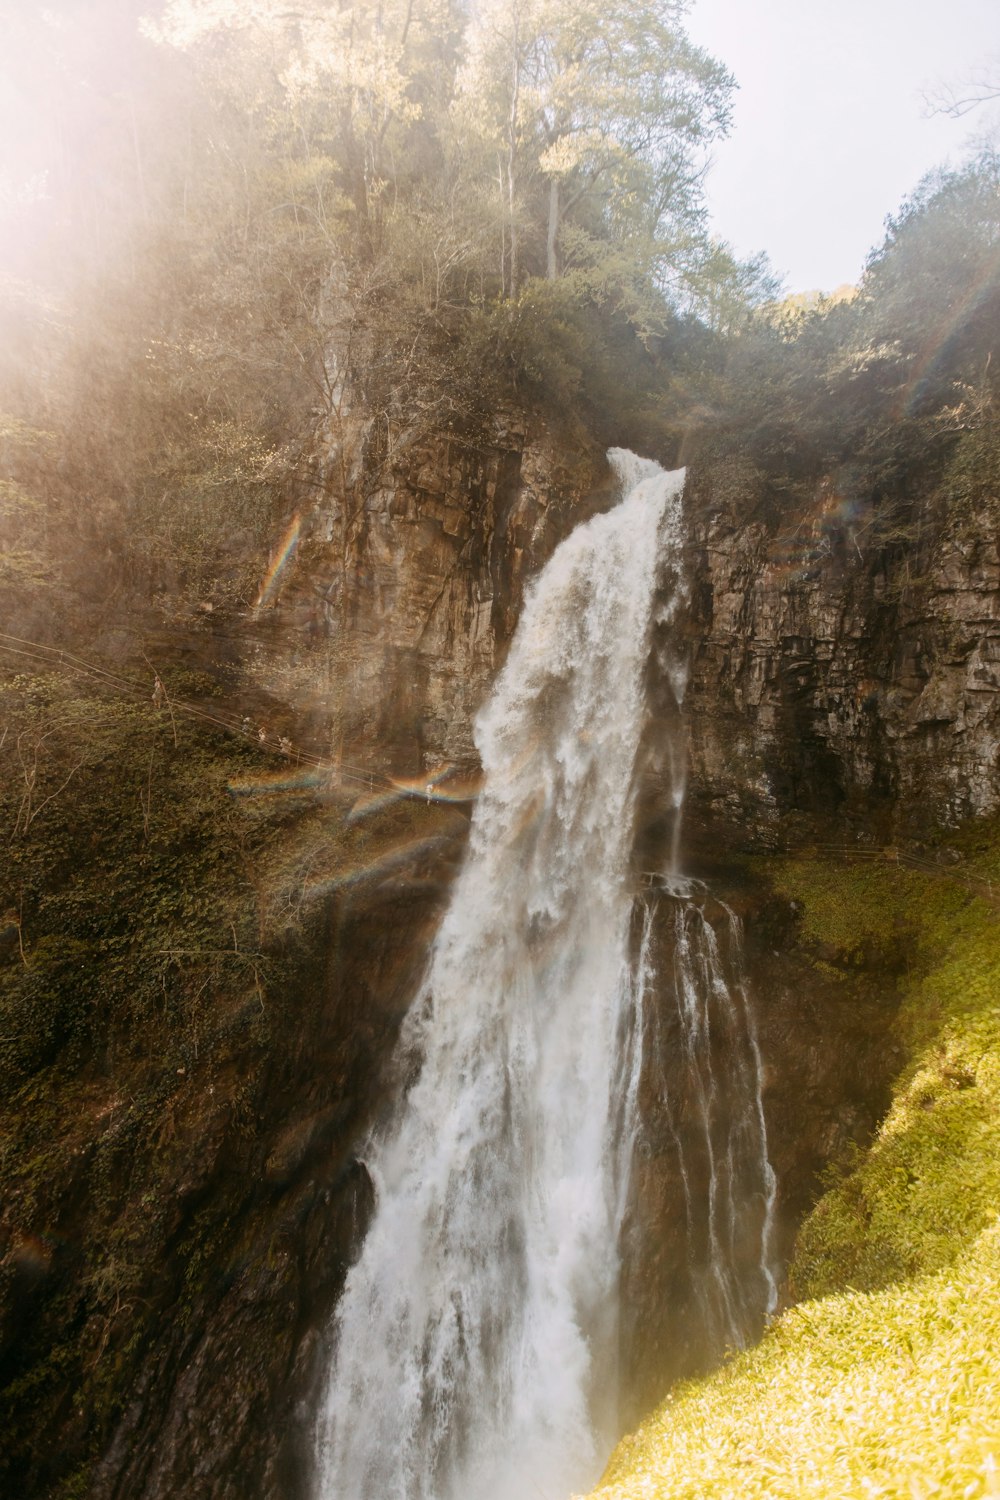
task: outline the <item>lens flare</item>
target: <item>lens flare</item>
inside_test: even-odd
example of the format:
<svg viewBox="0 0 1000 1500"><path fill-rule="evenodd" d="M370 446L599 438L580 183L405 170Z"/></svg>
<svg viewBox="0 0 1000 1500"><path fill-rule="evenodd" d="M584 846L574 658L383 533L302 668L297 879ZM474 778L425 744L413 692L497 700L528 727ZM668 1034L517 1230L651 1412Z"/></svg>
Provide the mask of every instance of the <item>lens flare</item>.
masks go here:
<svg viewBox="0 0 1000 1500"><path fill-rule="evenodd" d="M265 774L228 780L227 784L229 792L236 796L257 796L288 792L300 792L328 785L331 780L331 770L321 767L292 772L285 770L269 775Z"/></svg>
<svg viewBox="0 0 1000 1500"><path fill-rule="evenodd" d="M458 775L449 764L434 771L428 771L412 777L388 777L388 787L372 789L358 797L347 816L347 822L351 823L406 799L418 799L427 803L449 804L459 806L476 800L480 792L482 779L481 775Z"/></svg>

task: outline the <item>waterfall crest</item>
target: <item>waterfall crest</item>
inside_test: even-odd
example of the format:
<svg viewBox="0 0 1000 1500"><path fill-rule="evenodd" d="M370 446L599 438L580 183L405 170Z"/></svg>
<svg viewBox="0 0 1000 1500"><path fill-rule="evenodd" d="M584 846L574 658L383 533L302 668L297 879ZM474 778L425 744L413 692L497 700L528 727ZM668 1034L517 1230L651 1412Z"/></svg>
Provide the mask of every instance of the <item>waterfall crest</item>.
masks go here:
<svg viewBox="0 0 1000 1500"><path fill-rule="evenodd" d="M469 852L404 1031L412 1083L391 1125L370 1142L365 1159L376 1190L376 1208L360 1257L349 1273L336 1319L334 1356L317 1433L319 1500L556 1500L593 1482L616 1434L618 1246L636 1119L643 992L649 981L648 932L637 962L630 958L631 852L636 763L644 715L644 684L658 579L680 571L682 471L671 474L622 450L611 450L625 496L619 506L579 527L556 551L527 599L504 671L476 726L486 783L473 818Z"/></svg>

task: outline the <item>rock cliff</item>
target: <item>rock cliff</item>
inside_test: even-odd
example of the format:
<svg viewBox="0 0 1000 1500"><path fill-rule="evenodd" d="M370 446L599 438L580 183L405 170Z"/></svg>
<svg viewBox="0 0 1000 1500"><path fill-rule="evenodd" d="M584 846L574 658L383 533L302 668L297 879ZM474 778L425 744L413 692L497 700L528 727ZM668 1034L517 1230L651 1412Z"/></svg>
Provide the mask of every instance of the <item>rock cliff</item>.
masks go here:
<svg viewBox="0 0 1000 1500"><path fill-rule="evenodd" d="M400 441L390 453L380 449L369 425L321 434L301 503L298 553L261 615L247 676L289 707L297 739L345 764L412 777L449 767L465 773L477 765L471 723L503 658L519 612L524 589L568 530L597 506L610 504L609 477L603 455L583 429L568 433L510 414L476 441L451 434Z"/></svg>
<svg viewBox="0 0 1000 1500"><path fill-rule="evenodd" d="M913 840L993 809L1000 801L1000 498L986 494L956 512L931 483L915 489L889 532L851 475L831 471L789 509L748 461L741 476L697 461L689 474L687 501L692 601L688 622L691 671L684 707L690 745L689 838L746 849L773 849L807 840L879 843ZM525 587L569 528L614 500L604 456L588 436L509 416L477 444L450 435L376 454L368 431L321 443L302 504L297 557L259 616L248 676L289 707L297 733L322 754L401 775L476 768L471 722L505 653Z"/></svg>
<svg viewBox="0 0 1000 1500"><path fill-rule="evenodd" d="M53 1450L16 1458L12 1476L33 1494L55 1494L65 1475L100 1500L260 1496L300 1500L307 1457L308 1401L323 1327L365 1212L366 1184L352 1153L391 1092L384 1066L463 845L462 817L427 806L420 816L452 818L440 845L372 844L354 873L339 870L327 897L312 897L307 954L295 970L309 994L280 994L284 1023L263 1052L255 1035L226 1037L156 1083L175 1113L139 1150L140 1174L159 1203L174 1205L130 1241L144 1313L139 1334L99 1283L101 1215L86 1204L91 1160L106 1155L119 1115L78 1119L55 1187L4 1241L4 1296L17 1294L31 1244L81 1243L49 1256L30 1288L42 1385L10 1343L20 1416L33 1405ZM895 535L874 524L873 506L833 473L792 511L775 506L750 466L739 483L705 462L692 467L687 494L691 603L685 623L691 666L683 707L690 747L686 859L743 918L759 1027L769 1142L779 1181L778 1247L785 1251L828 1160L873 1132L900 1057L891 1032L904 939L862 960L803 948L794 903L774 894L748 855L805 843L871 848L920 839L1000 803L996 749L1000 707L1000 503L988 497L954 514L930 485L914 495ZM366 426L319 441L307 478L289 498L288 528L253 618L240 622L238 663L226 627L205 619L185 640L184 660L211 678L250 739L330 766L342 813L350 820L348 787L466 780L476 769L472 719L505 655L525 589L567 530L614 499L604 455L587 435L509 416L476 442L451 434L381 446ZM672 1066L669 1045L644 1082L645 1130L629 1249L624 1357L631 1414L714 1357L686 1279L678 1169L658 1101L657 1078ZM654 868L670 832L657 730L676 727L677 699L653 652L636 869ZM60 1386L55 1357L71 1346L94 1363L76 1407ZM110 1047L87 1067L117 1099L130 1076ZM311 844L290 880L301 897L319 855ZM225 1008L227 993L203 1001L203 987L183 1002ZM667 928L657 935L657 963L669 963ZM21 964L15 942L3 961Z"/></svg>
<svg viewBox="0 0 1000 1500"><path fill-rule="evenodd" d="M711 469L695 474L689 489L694 596L691 624L693 667L686 709L690 732L694 823L717 840L722 829L734 848L772 848L804 841L889 843L920 838L996 808L1000 796L1000 564L998 549L1000 498L986 494L963 513L952 512L945 497L930 486L912 496L905 525L894 538L877 538L871 500L851 498L835 473L818 483L814 498L774 524L717 501Z"/></svg>

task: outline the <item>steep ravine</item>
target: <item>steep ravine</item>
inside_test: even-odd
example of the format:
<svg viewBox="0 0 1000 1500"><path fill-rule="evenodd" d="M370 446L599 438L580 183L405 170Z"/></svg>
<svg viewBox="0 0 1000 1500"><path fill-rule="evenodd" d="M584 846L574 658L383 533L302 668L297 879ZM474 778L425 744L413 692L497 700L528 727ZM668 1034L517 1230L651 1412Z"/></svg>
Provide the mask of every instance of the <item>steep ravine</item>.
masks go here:
<svg viewBox="0 0 1000 1500"><path fill-rule="evenodd" d="M4 1221L5 1370L18 1444L5 1458L16 1494L116 1500L301 1500L318 1341L365 1215L367 1188L351 1152L384 1096L383 1069L464 843L464 817L445 803L407 800L342 823L350 802L341 783L330 825L373 831L327 875L310 838L282 900L313 889L304 928L284 939L277 923L260 951L293 956L265 996L267 1036L242 1021L220 1042L176 1057L135 1116L126 1091L158 1068L100 1048L62 1087L74 1124L51 1135L50 1189L27 1188ZM867 948L823 948L802 931L800 902L746 854L805 842L881 844L992 809L1000 791L994 759L1000 602L994 503L982 538L958 530L926 494L920 555L867 551L858 524L819 487L814 508L778 530L714 502L710 468L689 483L691 675L684 704L691 742L688 833L694 867L743 919L760 1036L769 1145L780 1183L778 1241L783 1255L829 1161L871 1139L903 1055L892 1024L911 945L905 927ZM590 445L509 422L489 449L468 449L452 439L400 455L345 490L329 454L301 511L299 550L253 622L238 698L273 750L280 734L385 788L387 775L448 786L447 770L474 771L470 719L505 654L525 584L573 523L612 499L603 459ZM650 1093L627 1275L626 1416L646 1410L669 1381L702 1370L708 1356L677 1279L678 1194ZM107 1228L124 1212L131 1183L157 1204L144 1231L128 1220L129 1283L120 1288L100 1282ZM662 783L652 753L636 869L663 850ZM214 1016L262 1001L216 980L199 1000ZM120 1174L118 1196L96 1188L91 1163ZM262 880L275 846L264 843L247 866ZM274 757L253 772L279 783L288 766ZM321 787L291 817L308 820L324 805ZM111 1131L121 1130L131 1177L112 1150ZM22 963L15 939L2 952L11 976ZM161 1110L156 1148L140 1135ZM212 630L202 626L197 651L212 656ZM656 696L645 739L656 751ZM176 796L202 794L193 774ZM231 943L221 912L217 949Z"/></svg>

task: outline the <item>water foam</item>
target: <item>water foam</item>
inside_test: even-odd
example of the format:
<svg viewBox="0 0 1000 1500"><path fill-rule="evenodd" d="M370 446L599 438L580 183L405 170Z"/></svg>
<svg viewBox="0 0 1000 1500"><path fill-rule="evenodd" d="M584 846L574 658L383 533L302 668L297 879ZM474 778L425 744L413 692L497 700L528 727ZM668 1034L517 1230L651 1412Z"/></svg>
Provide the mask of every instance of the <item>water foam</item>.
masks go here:
<svg viewBox="0 0 1000 1500"><path fill-rule="evenodd" d="M557 550L530 592L504 669L476 727L486 781L474 815L469 851L401 1043L417 1075L391 1125L370 1142L365 1159L376 1190L376 1209L359 1259L349 1273L336 1319L333 1358L318 1429L317 1496L326 1500L556 1500L595 1481L616 1431L618 1241L636 1120L643 993L650 981L647 930L637 963L630 960L631 852L636 763L644 715L644 683L658 578L680 573L682 471L671 474L622 450L612 450L625 495L619 506L579 527Z"/></svg>

